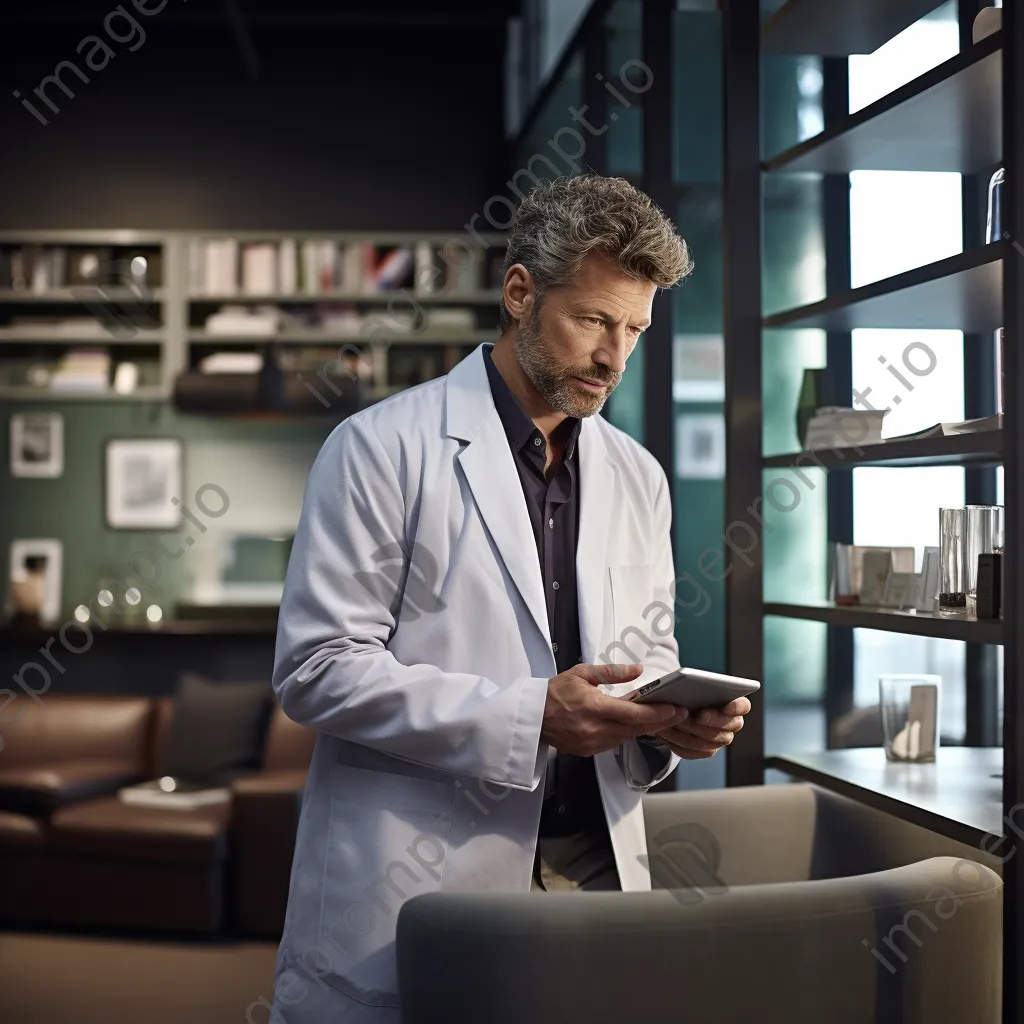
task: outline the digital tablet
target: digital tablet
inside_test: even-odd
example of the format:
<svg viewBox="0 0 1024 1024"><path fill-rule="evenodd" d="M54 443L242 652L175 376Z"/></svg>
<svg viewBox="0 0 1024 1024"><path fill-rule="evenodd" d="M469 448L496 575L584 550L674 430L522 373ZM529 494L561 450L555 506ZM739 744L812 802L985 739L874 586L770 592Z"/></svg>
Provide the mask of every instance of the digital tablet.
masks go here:
<svg viewBox="0 0 1024 1024"><path fill-rule="evenodd" d="M721 706L741 696L746 696L760 689L760 681L691 668L681 668L642 686L623 698L641 703L667 703L692 709Z"/></svg>

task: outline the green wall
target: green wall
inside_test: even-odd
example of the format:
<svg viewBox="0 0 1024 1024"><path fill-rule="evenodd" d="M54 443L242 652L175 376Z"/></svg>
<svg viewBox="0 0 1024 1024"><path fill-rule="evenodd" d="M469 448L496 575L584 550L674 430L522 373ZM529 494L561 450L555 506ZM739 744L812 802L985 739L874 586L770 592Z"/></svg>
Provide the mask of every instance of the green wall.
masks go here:
<svg viewBox="0 0 1024 1024"><path fill-rule="evenodd" d="M75 606L96 596L98 578L110 573L124 580L136 551L156 549L161 568L159 580L142 592L169 606L174 605L194 559L205 557L200 530L184 518L182 528L174 533L112 530L106 526L104 511L104 449L107 438L177 437L183 441L184 482L189 487L189 447L198 443L224 444L225 459L232 457L232 445L240 441L270 450L283 441L294 442L312 458L334 425L334 421L282 420L259 422L232 418L182 415L165 402L79 400L60 402L0 402L0 417L5 429L2 499L0 506L0 552L6 581L10 575L9 556L11 540L22 538L56 538L63 544L62 620L70 616ZM16 412L60 412L64 418L64 474L56 479L18 479L10 476L9 420ZM268 493L280 482L256 458L251 468L254 490L265 486ZM175 552L190 535L200 541L177 560L160 555L155 542L161 539L167 551ZM197 512L199 520L229 531L243 510L237 505L213 523ZM143 575L157 575L143 556L135 562ZM196 510L191 492L182 498L186 506Z"/></svg>

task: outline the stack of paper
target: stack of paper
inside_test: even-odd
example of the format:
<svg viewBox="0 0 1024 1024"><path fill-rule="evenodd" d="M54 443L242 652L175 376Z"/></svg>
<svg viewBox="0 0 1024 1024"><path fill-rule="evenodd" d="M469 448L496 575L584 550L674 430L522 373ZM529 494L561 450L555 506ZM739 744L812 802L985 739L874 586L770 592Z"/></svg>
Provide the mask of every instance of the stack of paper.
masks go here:
<svg viewBox="0 0 1024 1024"><path fill-rule="evenodd" d="M57 391L79 391L100 392L108 390L111 362L109 353L104 349L76 349L62 356L56 369L50 379L50 389Z"/></svg>
<svg viewBox="0 0 1024 1024"><path fill-rule="evenodd" d="M819 408L809 422L804 440L804 449L808 451L818 449L855 447L881 442L882 424L888 410L857 410L850 408L828 406Z"/></svg>

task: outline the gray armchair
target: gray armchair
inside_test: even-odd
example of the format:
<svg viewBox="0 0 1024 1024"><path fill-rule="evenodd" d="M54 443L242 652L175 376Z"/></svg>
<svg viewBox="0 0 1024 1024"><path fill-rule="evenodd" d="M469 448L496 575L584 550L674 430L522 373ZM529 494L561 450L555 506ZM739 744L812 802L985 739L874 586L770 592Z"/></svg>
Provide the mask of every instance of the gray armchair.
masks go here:
<svg viewBox="0 0 1024 1024"><path fill-rule="evenodd" d="M649 1019L784 1024L875 1024L880 1020L906 1024L998 1024L1000 1015L1002 884L992 857L806 784L653 795L644 798L654 891L647 893L439 893L410 898L398 919L398 969L404 1024L464 1019L479 1024L577 1024Z"/></svg>

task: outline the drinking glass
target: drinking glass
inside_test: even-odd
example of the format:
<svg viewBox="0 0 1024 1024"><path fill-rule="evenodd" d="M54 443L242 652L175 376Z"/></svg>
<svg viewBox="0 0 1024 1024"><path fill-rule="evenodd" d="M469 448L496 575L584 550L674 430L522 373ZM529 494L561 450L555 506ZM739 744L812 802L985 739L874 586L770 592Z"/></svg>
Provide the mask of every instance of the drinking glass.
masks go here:
<svg viewBox="0 0 1024 1024"><path fill-rule="evenodd" d="M941 677L936 675L911 674L880 675L879 682L879 695L884 747L887 760L910 762L934 762L939 743L939 697Z"/></svg>
<svg viewBox="0 0 1024 1024"><path fill-rule="evenodd" d="M965 560L965 585L968 613L973 616L976 612L978 564L979 555L1002 551L1004 528L1003 506L968 505L965 510L966 514L966 527L964 548Z"/></svg>
<svg viewBox="0 0 1024 1024"><path fill-rule="evenodd" d="M963 618L967 616L964 542L966 530L966 511L962 508L939 509L940 524L939 535L940 574L939 587L939 613L940 617Z"/></svg>

